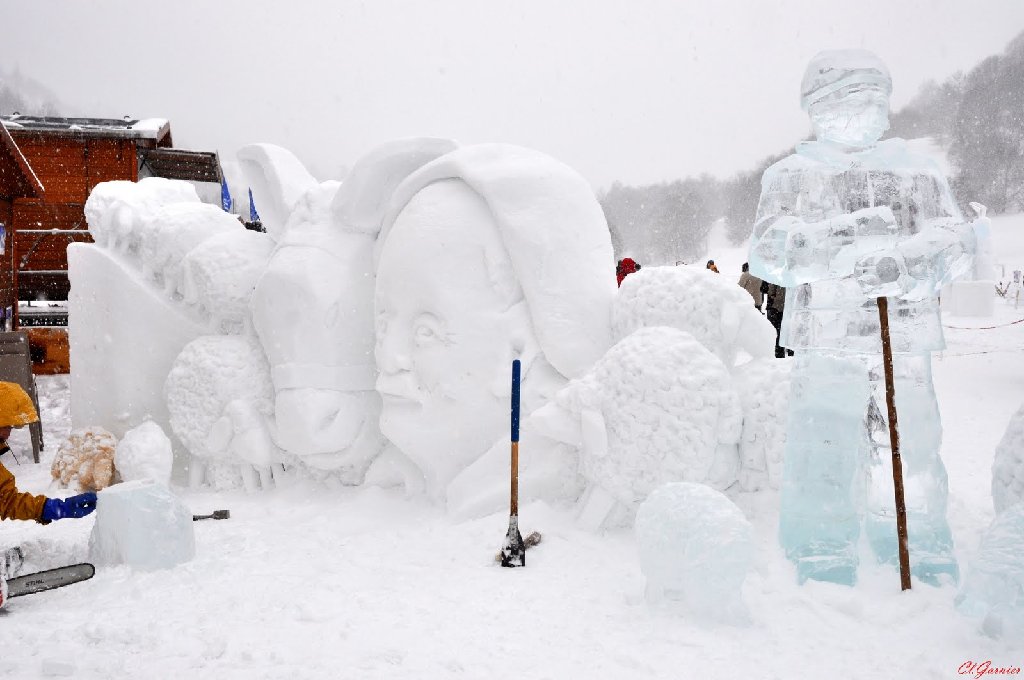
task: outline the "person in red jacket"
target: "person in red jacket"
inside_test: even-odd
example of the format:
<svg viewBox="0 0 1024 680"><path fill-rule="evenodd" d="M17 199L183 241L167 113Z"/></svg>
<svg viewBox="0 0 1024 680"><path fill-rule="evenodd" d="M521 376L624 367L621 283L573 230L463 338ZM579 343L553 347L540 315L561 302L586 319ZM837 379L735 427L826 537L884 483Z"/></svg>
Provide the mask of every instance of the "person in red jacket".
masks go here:
<svg viewBox="0 0 1024 680"><path fill-rule="evenodd" d="M633 260L632 258L627 257L618 261L616 269L617 283L620 287L625 277L630 274L637 272L641 269L641 265Z"/></svg>

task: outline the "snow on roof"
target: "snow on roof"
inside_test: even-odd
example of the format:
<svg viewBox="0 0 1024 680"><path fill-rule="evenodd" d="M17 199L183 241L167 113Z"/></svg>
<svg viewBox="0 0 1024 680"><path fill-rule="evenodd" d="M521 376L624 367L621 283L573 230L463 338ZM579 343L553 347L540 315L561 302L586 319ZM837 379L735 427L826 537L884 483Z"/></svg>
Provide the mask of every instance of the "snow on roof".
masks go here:
<svg viewBox="0 0 1024 680"><path fill-rule="evenodd" d="M27 116L16 114L9 116L0 116L0 120L10 129L44 130L78 132L88 132L95 135L119 137L159 139L169 132L169 120L160 118L134 119L127 117L120 119L94 118L68 118L37 116Z"/></svg>

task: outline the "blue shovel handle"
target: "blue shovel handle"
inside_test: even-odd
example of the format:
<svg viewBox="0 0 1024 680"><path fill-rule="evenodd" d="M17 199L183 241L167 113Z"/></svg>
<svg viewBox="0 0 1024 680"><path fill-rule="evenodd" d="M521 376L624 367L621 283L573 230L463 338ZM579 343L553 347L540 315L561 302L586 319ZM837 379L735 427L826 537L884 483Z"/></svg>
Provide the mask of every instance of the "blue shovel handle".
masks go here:
<svg viewBox="0 0 1024 680"><path fill-rule="evenodd" d="M512 381L511 404L511 442L519 442L520 401L521 362L517 359L512 362Z"/></svg>

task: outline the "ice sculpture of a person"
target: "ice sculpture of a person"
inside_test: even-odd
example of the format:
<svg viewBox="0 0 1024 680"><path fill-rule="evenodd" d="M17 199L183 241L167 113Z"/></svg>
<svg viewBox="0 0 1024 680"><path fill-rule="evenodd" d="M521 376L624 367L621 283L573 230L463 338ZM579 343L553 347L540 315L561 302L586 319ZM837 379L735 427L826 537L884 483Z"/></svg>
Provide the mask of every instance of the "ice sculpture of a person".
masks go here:
<svg viewBox="0 0 1024 680"><path fill-rule="evenodd" d="M891 78L880 58L864 50L825 51L812 58L802 82L801 103L809 115L817 140L798 144L796 152L765 170L750 250L750 273L788 289L781 344L796 351L780 507L780 541L802 581L808 578L850 584L855 581L861 516L866 515L864 531L879 562L897 562L897 542L877 298L887 295L894 361L896 403L905 480L912 574L925 581L936 583L940 574L959 575L946 515L947 475L939 455L941 428L931 375L930 352L944 348L937 297L940 288L969 269L981 224L966 223L942 174L933 162L909 149L903 139L879 140L887 128Z"/></svg>
<svg viewBox="0 0 1024 680"><path fill-rule="evenodd" d="M377 388L382 397L381 432L421 469L428 494L443 500L448 483L503 437L508 437L511 360L522 359L524 414L544 403L570 378L581 374L611 346L610 313L615 289L613 249L602 211L589 184L572 169L538 152L509 145L487 144L459 148L422 167L397 188L381 229L375 296Z"/></svg>

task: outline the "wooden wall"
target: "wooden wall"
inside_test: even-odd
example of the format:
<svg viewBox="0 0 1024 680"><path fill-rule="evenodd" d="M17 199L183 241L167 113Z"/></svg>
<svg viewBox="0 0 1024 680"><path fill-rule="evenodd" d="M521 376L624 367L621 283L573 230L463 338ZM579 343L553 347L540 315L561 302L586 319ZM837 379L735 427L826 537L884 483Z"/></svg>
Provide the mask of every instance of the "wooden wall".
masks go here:
<svg viewBox="0 0 1024 680"><path fill-rule="evenodd" d="M66 299L70 287L66 275L56 274L67 270L66 249L70 242L90 240L84 215L84 204L90 192L100 182L115 180L137 180L136 139L92 137L80 132L18 130L10 129L12 136L44 187L43 201L23 199L14 202L12 225L15 234L12 245L13 262L16 272L19 299ZM38 231L54 229L76 233L45 234Z"/></svg>
<svg viewBox="0 0 1024 680"><path fill-rule="evenodd" d="M0 224L4 224L5 230L0 256L0 331L13 329L8 327L8 315L12 313L17 299L14 292L15 283L13 269L13 237L12 233L13 215L13 205L10 200L0 199Z"/></svg>

